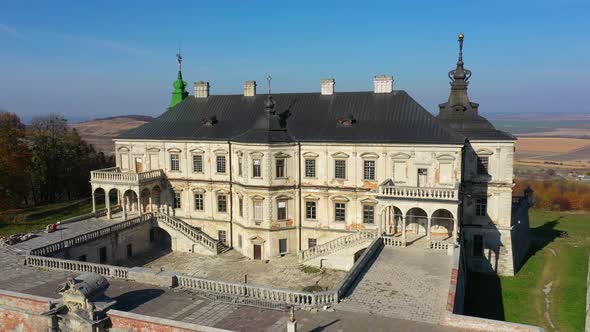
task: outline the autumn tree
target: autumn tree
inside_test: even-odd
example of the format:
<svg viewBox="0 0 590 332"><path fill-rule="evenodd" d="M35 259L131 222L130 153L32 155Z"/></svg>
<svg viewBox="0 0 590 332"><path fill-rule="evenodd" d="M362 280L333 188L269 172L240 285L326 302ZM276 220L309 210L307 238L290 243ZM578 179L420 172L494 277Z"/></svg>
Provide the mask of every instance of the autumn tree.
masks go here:
<svg viewBox="0 0 590 332"><path fill-rule="evenodd" d="M7 112L0 112L0 210L15 207L19 205L23 202L27 203L27 195L29 191L29 179L27 171L27 167L30 161L30 154L27 146L25 142L25 126L21 123L20 119L16 114Z"/></svg>

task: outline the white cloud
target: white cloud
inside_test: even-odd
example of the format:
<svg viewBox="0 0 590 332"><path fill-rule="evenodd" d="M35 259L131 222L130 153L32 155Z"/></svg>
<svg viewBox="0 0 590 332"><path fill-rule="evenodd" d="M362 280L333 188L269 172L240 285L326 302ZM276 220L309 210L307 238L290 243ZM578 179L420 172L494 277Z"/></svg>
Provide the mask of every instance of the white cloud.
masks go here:
<svg viewBox="0 0 590 332"><path fill-rule="evenodd" d="M15 29L7 25L0 23L0 32L7 34L17 39L24 39L25 37L24 35L19 32Z"/></svg>

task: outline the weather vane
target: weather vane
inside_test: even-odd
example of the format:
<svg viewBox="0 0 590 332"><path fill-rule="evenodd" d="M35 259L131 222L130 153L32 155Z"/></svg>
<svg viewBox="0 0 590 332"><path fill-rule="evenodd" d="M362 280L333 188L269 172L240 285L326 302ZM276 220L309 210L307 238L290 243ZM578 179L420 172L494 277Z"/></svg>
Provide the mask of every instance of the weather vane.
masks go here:
<svg viewBox="0 0 590 332"><path fill-rule="evenodd" d="M183 59L181 54L181 50L179 48L179 52L176 54L178 66L179 67L179 71L181 70L181 66Z"/></svg>
<svg viewBox="0 0 590 332"><path fill-rule="evenodd" d="M272 78L270 74L267 75L268 89L268 93L270 96L271 92L271 82Z"/></svg>

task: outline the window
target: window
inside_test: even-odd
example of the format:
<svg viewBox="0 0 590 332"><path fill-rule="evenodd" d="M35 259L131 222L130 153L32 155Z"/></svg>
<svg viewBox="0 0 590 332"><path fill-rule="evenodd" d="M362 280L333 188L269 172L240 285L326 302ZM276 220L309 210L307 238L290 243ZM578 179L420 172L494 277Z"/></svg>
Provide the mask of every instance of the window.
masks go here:
<svg viewBox="0 0 590 332"><path fill-rule="evenodd" d="M426 168L418 168L417 173L417 186L420 187L425 187L427 186L428 178L428 169Z"/></svg>
<svg viewBox="0 0 590 332"><path fill-rule="evenodd" d="M170 157L170 170L173 171L180 171L180 164L179 155L177 154L171 154Z"/></svg>
<svg viewBox="0 0 590 332"><path fill-rule="evenodd" d="M254 207L254 220L257 221L262 221L263 217L263 208L262 204L263 202L259 200L255 200L253 205Z"/></svg>
<svg viewBox="0 0 590 332"><path fill-rule="evenodd" d="M227 212L227 196L222 194L223 195L217 195L217 202L218 212L222 212L223 213Z"/></svg>
<svg viewBox="0 0 590 332"><path fill-rule="evenodd" d="M316 202L314 201L306 201L306 219L316 219L316 210L317 212L316 206Z"/></svg>
<svg viewBox="0 0 590 332"><path fill-rule="evenodd" d="M488 174L489 158L488 156L478 156L477 159L477 174L482 175L486 175Z"/></svg>
<svg viewBox="0 0 590 332"><path fill-rule="evenodd" d="M219 230L218 233L218 240L225 244L226 242L227 244L227 234L225 230Z"/></svg>
<svg viewBox="0 0 590 332"><path fill-rule="evenodd" d="M174 192L174 200L173 205L175 209L180 209L181 207L181 193L179 192Z"/></svg>
<svg viewBox="0 0 590 332"><path fill-rule="evenodd" d="M473 236L473 256L478 257L483 257L484 255L483 240L483 236L481 235L477 235L477 234Z"/></svg>
<svg viewBox="0 0 590 332"><path fill-rule="evenodd" d="M259 159L254 159L253 162L253 172L252 176L256 178L257 177L261 177L261 160Z"/></svg>
<svg viewBox="0 0 590 332"><path fill-rule="evenodd" d="M225 156L218 156L216 157L217 173L226 173L226 160Z"/></svg>
<svg viewBox="0 0 590 332"><path fill-rule="evenodd" d="M364 179L367 180L375 180L375 161L373 160L365 160L364 163Z"/></svg>
<svg viewBox="0 0 590 332"><path fill-rule="evenodd" d="M238 158L238 175L241 176L243 175L243 171L242 158L241 156L239 157Z"/></svg>
<svg viewBox="0 0 590 332"><path fill-rule="evenodd" d="M316 160L314 159L306 159L305 162L305 177L309 177L312 178L316 177Z"/></svg>
<svg viewBox="0 0 590 332"><path fill-rule="evenodd" d="M126 248L127 258L131 258L133 255L132 244L127 244Z"/></svg>
<svg viewBox="0 0 590 332"><path fill-rule="evenodd" d="M308 248L312 248L317 246L317 239L315 238L308 238Z"/></svg>
<svg viewBox="0 0 590 332"><path fill-rule="evenodd" d="M335 160L335 178L340 179L345 179L346 177L346 160Z"/></svg>
<svg viewBox="0 0 590 332"><path fill-rule="evenodd" d="M372 205L363 205L363 223L366 224L373 224L374 222L374 206Z"/></svg>
<svg viewBox="0 0 590 332"><path fill-rule="evenodd" d="M241 198L239 198L239 216L242 217L243 217L243 199Z"/></svg>
<svg viewBox="0 0 590 332"><path fill-rule="evenodd" d="M279 178L284 178L285 176L285 159L276 159L275 163L276 165L276 177Z"/></svg>
<svg viewBox="0 0 590 332"><path fill-rule="evenodd" d="M242 243L243 239L241 234L239 235L238 236L238 248L242 248Z"/></svg>
<svg viewBox="0 0 590 332"><path fill-rule="evenodd" d="M196 173L203 173L203 156L201 155L193 155L193 172Z"/></svg>
<svg viewBox="0 0 590 332"><path fill-rule="evenodd" d="M344 203L335 203L335 221L338 222L345 222L346 208L346 204Z"/></svg>
<svg viewBox="0 0 590 332"><path fill-rule="evenodd" d="M401 182L405 180L406 176L406 163L404 162L399 162L395 161L394 164L393 177L395 182Z"/></svg>
<svg viewBox="0 0 590 332"><path fill-rule="evenodd" d="M202 193L196 193L194 194L195 198L195 210L199 211L203 211L204 209L204 198Z"/></svg>
<svg viewBox="0 0 590 332"><path fill-rule="evenodd" d="M480 199L476 199L476 205L475 203L476 212L476 216L486 216L487 214L487 198L478 198Z"/></svg>
<svg viewBox="0 0 590 332"><path fill-rule="evenodd" d="M107 262L107 248L105 247L100 247L99 250L99 263L103 264Z"/></svg>
<svg viewBox="0 0 590 332"><path fill-rule="evenodd" d="M277 219L280 220L286 220L287 218L287 209L286 205L287 202L283 200L277 202Z"/></svg>
<svg viewBox="0 0 590 332"><path fill-rule="evenodd" d="M279 254L286 254L287 252L287 239L279 239Z"/></svg>
<svg viewBox="0 0 590 332"><path fill-rule="evenodd" d="M450 163L441 163L440 166L440 183L451 183L452 181L452 164Z"/></svg>

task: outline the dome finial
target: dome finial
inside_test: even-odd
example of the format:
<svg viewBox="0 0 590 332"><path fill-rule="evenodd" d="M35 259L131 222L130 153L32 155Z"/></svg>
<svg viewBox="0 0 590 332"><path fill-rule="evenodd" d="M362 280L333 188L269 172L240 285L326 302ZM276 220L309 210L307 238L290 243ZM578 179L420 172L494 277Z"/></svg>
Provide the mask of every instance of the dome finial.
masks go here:
<svg viewBox="0 0 590 332"><path fill-rule="evenodd" d="M176 55L178 66L178 70L181 71L182 67L182 63L183 59L181 54L181 50L179 47L179 50L177 54Z"/></svg>
<svg viewBox="0 0 590 332"><path fill-rule="evenodd" d="M458 81L462 81L467 82L471 75L471 71L464 68L463 55L463 48L464 34L461 32L458 36L459 46L459 53L458 58L457 65L455 69L449 72L449 77L452 82Z"/></svg>

